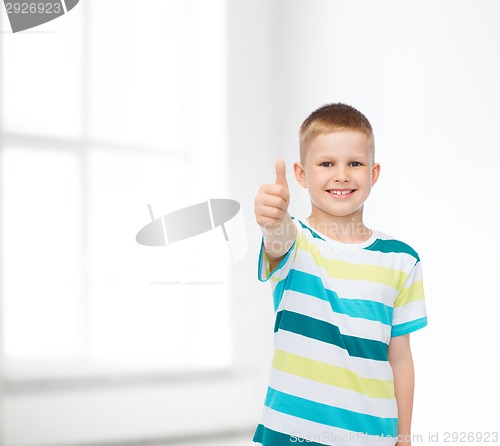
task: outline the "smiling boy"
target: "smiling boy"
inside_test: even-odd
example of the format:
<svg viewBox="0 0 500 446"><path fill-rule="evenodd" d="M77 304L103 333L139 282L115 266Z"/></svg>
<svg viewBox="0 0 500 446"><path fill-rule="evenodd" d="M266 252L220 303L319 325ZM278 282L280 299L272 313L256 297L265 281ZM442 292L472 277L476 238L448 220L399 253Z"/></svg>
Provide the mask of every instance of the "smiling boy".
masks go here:
<svg viewBox="0 0 500 446"><path fill-rule="evenodd" d="M256 219L262 230L263 238L259 259L259 280L271 281L276 319L274 330L275 351L263 413L252 441L265 446L277 446L300 443L315 445L409 445L410 437L414 382L414 370L409 338L410 333L427 325L420 258L410 246L380 231L367 228L363 221L363 206L380 174L380 165L374 161L374 137L371 125L362 113L347 104L330 104L313 111L300 128L300 162L293 163L296 180L309 192L312 213L304 220L293 218L287 213L290 198L283 159L276 162L276 182L261 187L255 200Z"/></svg>

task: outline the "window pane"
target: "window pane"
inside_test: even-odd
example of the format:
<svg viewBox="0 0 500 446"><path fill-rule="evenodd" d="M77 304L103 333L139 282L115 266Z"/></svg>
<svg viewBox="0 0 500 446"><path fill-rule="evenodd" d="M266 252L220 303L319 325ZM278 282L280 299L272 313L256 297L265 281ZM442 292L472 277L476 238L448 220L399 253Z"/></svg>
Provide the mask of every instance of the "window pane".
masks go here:
<svg viewBox="0 0 500 446"><path fill-rule="evenodd" d="M89 256L91 319L91 356L95 361L143 367L183 368L192 366L211 367L227 365L229 358L229 329L227 269L230 262L230 255L220 228L193 238L160 247L142 246L135 241L136 233L151 220L147 204L151 204L154 218L158 218L169 212L194 204L185 193L191 180L186 162L169 157L149 155L132 152L119 154L115 152L95 149L91 151L89 162Z"/></svg>
<svg viewBox="0 0 500 446"><path fill-rule="evenodd" d="M2 325L5 338L5 355L8 360L39 360L72 358L81 353L81 256L82 230L80 174L76 156L69 153L28 149L6 149L2 151L1 170L1 198L3 263L3 293L4 311Z"/></svg>
<svg viewBox="0 0 500 446"><path fill-rule="evenodd" d="M60 29L44 34L30 33L2 38L2 99L6 98L2 123L6 131L35 136L27 143L40 150L6 150L4 158L3 196L4 234L11 244L4 256L6 297L6 338L12 347L7 359L49 360L71 370L72 364L85 367L202 368L227 366L231 360L228 268L231 264L230 252L221 228L163 247L146 247L135 242L136 233L151 220L147 204L151 204L155 218L210 198L226 197L225 172L225 22L223 1L146 0L139 5L128 0L87 0L83 6L88 13L89 33L82 33L83 11L60 18L66 39L60 40ZM79 155L51 151L50 141L63 138L79 140L86 121L90 133L85 137L85 165ZM47 88L21 90L22 84L32 80L34 67L45 63L45 54L51 69L44 66L40 71ZM36 208L46 223L24 236L31 224L28 218ZM37 279L18 286L27 263ZM57 289L55 294L40 300L40 286L50 287ZM57 253L57 261L42 262L44 252ZM28 263L23 257L30 246L36 253ZM17 252L15 230L26 248ZM50 235L52 219L62 240ZM52 264L63 274L57 285ZM26 211L15 212L16 206L27 201ZM141 151L141 147L165 149L165 152ZM48 74L61 74L62 81L50 78ZM25 312L34 307L33 316L27 317ZM29 167L40 169L39 178ZM44 45L29 39L43 38ZM41 211L49 207L51 218ZM22 108L34 101L29 111ZM68 41L78 45L64 46ZM36 187L44 179L44 187Z"/></svg>
<svg viewBox="0 0 500 446"><path fill-rule="evenodd" d="M185 49L186 29L185 11L188 2L184 0L143 0L139 3L128 0L88 0L92 30L89 35L90 77L90 124L91 138L101 141L120 142L148 147L159 147L180 151L185 149L186 119L186 66Z"/></svg>
<svg viewBox="0 0 500 446"><path fill-rule="evenodd" d="M189 127L191 131L187 134L190 154L193 161L193 167L192 178L198 180L192 182L193 194L205 194L205 198L224 196L226 191L226 90L227 86L226 77L226 61L225 0L190 0L190 26L189 55L190 77L188 101L189 105Z"/></svg>
<svg viewBox="0 0 500 446"><path fill-rule="evenodd" d="M7 32L0 34L1 46L1 70L2 126L4 131L30 134L66 137L80 137L82 129L82 112L83 108L82 75L83 71L81 53L83 47L82 38L82 28L83 14L80 5L78 10L72 11L55 20L28 32L12 34ZM1 29L10 29L8 24Z"/></svg>

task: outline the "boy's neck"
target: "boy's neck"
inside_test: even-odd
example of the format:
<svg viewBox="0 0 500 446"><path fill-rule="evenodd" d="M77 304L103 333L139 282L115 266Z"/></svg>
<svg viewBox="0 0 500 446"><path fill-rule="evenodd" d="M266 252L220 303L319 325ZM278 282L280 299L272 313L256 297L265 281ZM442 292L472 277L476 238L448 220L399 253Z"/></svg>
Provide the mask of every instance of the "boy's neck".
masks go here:
<svg viewBox="0 0 500 446"><path fill-rule="evenodd" d="M372 231L364 225L362 217L362 208L361 211L358 215L352 214L347 216L319 215L313 211L307 219L308 224L314 229L326 235L334 240L344 243L360 243L369 239L372 235Z"/></svg>

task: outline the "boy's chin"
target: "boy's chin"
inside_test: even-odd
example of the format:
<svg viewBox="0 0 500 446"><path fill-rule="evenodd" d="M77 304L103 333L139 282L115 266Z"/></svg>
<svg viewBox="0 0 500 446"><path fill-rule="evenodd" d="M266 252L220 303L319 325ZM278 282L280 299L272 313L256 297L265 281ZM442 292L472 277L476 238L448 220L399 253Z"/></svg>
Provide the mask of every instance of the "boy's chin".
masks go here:
<svg viewBox="0 0 500 446"><path fill-rule="evenodd" d="M312 213L313 217L318 218L343 218L350 217L354 218L359 217L359 213L362 209L362 206L356 209L340 209L322 208L316 206L316 208L313 207L313 211Z"/></svg>

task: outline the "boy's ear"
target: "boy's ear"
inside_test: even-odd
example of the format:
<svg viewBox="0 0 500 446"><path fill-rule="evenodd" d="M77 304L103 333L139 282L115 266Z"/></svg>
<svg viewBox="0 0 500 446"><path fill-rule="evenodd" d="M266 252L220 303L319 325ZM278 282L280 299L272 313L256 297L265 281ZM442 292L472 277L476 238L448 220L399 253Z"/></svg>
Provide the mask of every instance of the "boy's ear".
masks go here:
<svg viewBox="0 0 500 446"><path fill-rule="evenodd" d="M379 177L380 173L380 164L378 163L374 163L372 170L372 187L374 186L377 181Z"/></svg>
<svg viewBox="0 0 500 446"><path fill-rule="evenodd" d="M301 163L297 162L295 162L293 166L294 168L294 173L297 180L299 184L305 188L307 188L307 184L306 180L305 171Z"/></svg>

